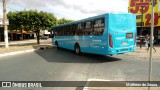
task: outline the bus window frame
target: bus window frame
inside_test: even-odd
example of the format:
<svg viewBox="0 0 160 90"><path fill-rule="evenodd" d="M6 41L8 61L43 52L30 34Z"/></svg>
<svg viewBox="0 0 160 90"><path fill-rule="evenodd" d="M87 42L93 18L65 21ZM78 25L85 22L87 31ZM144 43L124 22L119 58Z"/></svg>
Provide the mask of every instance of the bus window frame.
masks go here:
<svg viewBox="0 0 160 90"><path fill-rule="evenodd" d="M84 24L83 34L86 36L90 36L94 34L92 34L93 32L93 26L92 28L93 24L93 20L87 20L89 21L85 21ZM90 22L90 27L88 28L86 27L86 23L89 22Z"/></svg>
<svg viewBox="0 0 160 90"><path fill-rule="evenodd" d="M84 22L78 22L77 25L76 35L81 36L83 36L84 24ZM79 25L80 23L82 28L79 28L78 24Z"/></svg>
<svg viewBox="0 0 160 90"><path fill-rule="evenodd" d="M97 18L93 20L93 35L96 36L102 36L104 32L105 28L105 17L100 17L102 18ZM101 24L102 24L104 25L100 25L98 23L96 28L95 25L96 20L101 20ZM96 31L96 29L97 29L97 30ZM101 30L100 31L100 29L101 29Z"/></svg>

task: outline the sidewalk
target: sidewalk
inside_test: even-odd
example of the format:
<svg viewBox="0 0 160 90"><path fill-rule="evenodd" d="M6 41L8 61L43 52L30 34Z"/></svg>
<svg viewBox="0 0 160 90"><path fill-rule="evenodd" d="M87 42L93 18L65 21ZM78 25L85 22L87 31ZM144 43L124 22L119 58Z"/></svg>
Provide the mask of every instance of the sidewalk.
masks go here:
<svg viewBox="0 0 160 90"><path fill-rule="evenodd" d="M17 41L10 41L9 44L11 46L17 46L18 44L18 46L22 45L26 45L35 44L37 43L37 40L35 39L29 39L31 40L27 40ZM49 40L51 42L51 39L49 39L47 40L40 40L41 43L48 43ZM0 47L4 47L5 43L6 42L0 42Z"/></svg>
<svg viewBox="0 0 160 90"><path fill-rule="evenodd" d="M144 46L142 46L141 50L139 46L138 47L137 45L136 50L135 52L127 53L125 54L128 55L133 56L141 58L149 58L150 54L150 49L147 53L146 47ZM160 45L156 45L154 46L156 50L156 51L155 53L153 49L152 48L153 53L152 54L152 58L160 59Z"/></svg>
<svg viewBox="0 0 160 90"><path fill-rule="evenodd" d="M51 39L45 40L40 40L41 45L40 43L40 45L35 44L37 43L37 40L35 39L31 39L33 40L29 40L17 41L13 41L9 42L9 48L4 48L5 42L0 42L0 57L3 56L11 55L19 53L28 52L29 52L40 49L41 47L45 48L44 47L46 48L47 46L47 48L52 46L51 43Z"/></svg>

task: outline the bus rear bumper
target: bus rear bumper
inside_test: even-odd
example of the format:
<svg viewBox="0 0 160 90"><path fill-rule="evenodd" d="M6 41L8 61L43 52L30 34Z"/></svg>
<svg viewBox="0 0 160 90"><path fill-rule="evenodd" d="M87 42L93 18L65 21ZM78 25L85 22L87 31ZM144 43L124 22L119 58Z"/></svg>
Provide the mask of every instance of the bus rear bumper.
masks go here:
<svg viewBox="0 0 160 90"><path fill-rule="evenodd" d="M131 47L127 47L119 48L109 49L109 50L108 54L111 55L118 54L122 54L130 52L135 52L136 49L135 46L129 46Z"/></svg>

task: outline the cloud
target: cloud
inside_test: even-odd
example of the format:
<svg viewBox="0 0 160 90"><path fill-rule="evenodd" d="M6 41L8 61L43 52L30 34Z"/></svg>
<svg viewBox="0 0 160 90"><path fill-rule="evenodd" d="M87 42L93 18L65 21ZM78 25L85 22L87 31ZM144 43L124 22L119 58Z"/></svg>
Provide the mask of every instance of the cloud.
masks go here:
<svg viewBox="0 0 160 90"><path fill-rule="evenodd" d="M3 5L2 7L3 3L2 5L2 0L0 0L0 18L4 17L3 16Z"/></svg>
<svg viewBox="0 0 160 90"><path fill-rule="evenodd" d="M127 12L128 6L128 0L59 0L55 0L54 4L52 4L54 5L48 4L50 9L54 12L60 13L63 14L63 15L68 17L72 16L71 18L75 17L73 18L75 19L79 19L91 16L100 14L110 12ZM68 16L67 15L68 13ZM76 16L73 16L74 15Z"/></svg>
<svg viewBox="0 0 160 90"><path fill-rule="evenodd" d="M4 17L3 16L3 12L0 8L0 18Z"/></svg>
<svg viewBox="0 0 160 90"><path fill-rule="evenodd" d="M46 1L42 0L8 0L7 5L8 3L8 11L17 11L27 9L25 10L32 9L41 10L53 13L56 16L60 18L62 18L62 17L75 20L84 18L100 14L110 12L127 12L128 6L128 0L44 0Z"/></svg>
<svg viewBox="0 0 160 90"><path fill-rule="evenodd" d="M14 5L21 6L21 8L33 9L37 9L42 7L47 5L45 5L46 3L45 2L47 1L41 0L10 0L9 3L10 5Z"/></svg>

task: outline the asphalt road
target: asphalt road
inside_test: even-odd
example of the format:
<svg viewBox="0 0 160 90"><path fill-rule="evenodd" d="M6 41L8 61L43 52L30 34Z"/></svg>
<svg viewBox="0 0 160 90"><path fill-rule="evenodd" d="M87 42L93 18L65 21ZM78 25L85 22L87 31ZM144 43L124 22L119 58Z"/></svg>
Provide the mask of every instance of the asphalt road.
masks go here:
<svg viewBox="0 0 160 90"><path fill-rule="evenodd" d="M123 55L105 56L89 54L75 55L72 51L64 50L65 49L58 50L55 48L51 48L49 49L36 51L23 54L14 55L14 56L1 57L0 60L0 81L85 81L89 79L102 79L106 80L123 81L147 81L148 79L148 68L149 60L144 58L139 58L131 56ZM160 66L160 61L158 60L153 60L152 76L152 80L155 81L160 81L160 74L159 70ZM0 88L0 90L66 90L67 89L57 87L53 88ZM68 87L67 90L71 90L72 89ZM74 90L78 90L79 89L74 89L72 88Z"/></svg>

